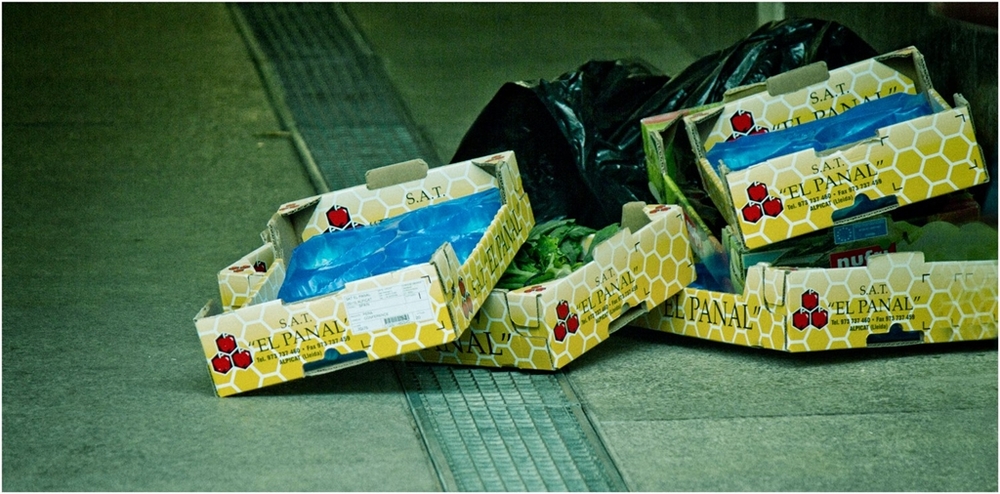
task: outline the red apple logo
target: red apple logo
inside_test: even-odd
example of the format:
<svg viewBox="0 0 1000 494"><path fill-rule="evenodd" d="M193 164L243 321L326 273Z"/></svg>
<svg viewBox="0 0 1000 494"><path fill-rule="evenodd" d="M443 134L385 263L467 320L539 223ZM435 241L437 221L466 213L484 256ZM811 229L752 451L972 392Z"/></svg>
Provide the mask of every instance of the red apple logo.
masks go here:
<svg viewBox="0 0 1000 494"><path fill-rule="evenodd" d="M783 210L783 206L781 200L776 198L769 198L762 203L764 214L770 217L775 217L779 215Z"/></svg>
<svg viewBox="0 0 1000 494"><path fill-rule="evenodd" d="M219 373L225 374L229 372L232 368L232 363L228 355L222 354L220 353L214 357L211 361L212 366L215 371Z"/></svg>
<svg viewBox="0 0 1000 494"><path fill-rule="evenodd" d="M235 338L233 335L225 334L221 334L216 340L216 344L219 351L227 354L231 354L237 347L237 343Z"/></svg>
<svg viewBox="0 0 1000 494"><path fill-rule="evenodd" d="M755 223L761 220L765 215L771 217L777 217L783 210L783 205L781 199L776 197L770 196L766 185L759 182L753 182L746 190L748 201L746 205L741 208L741 213L744 221L751 223Z"/></svg>
<svg viewBox="0 0 1000 494"><path fill-rule="evenodd" d="M220 353L213 357L210 362L214 371L222 374L226 374L235 366L241 369L247 369L252 363L252 354L248 350L239 348L235 336L228 334L222 334L214 340Z"/></svg>
<svg viewBox="0 0 1000 494"><path fill-rule="evenodd" d="M747 195L749 200L753 202L759 202L763 201L767 198L768 194L768 190L766 186L759 182L753 182L747 189Z"/></svg>
<svg viewBox="0 0 1000 494"><path fill-rule="evenodd" d="M754 127L754 119L751 113L744 110L740 110L731 117L731 124L734 132L737 132L743 134L750 132Z"/></svg>
<svg viewBox="0 0 1000 494"><path fill-rule="evenodd" d="M326 221L328 221L332 227L339 229L345 228L351 224L351 213L347 211L347 208L340 206L335 206L326 212Z"/></svg>
<svg viewBox="0 0 1000 494"><path fill-rule="evenodd" d="M250 352L244 349L243 350L239 350L232 354L232 361L235 366L241 369L247 369L251 365L252 361L252 357Z"/></svg>
<svg viewBox="0 0 1000 494"><path fill-rule="evenodd" d="M567 301L560 301L556 308L556 314L558 319L564 320L568 317L569 313L569 305Z"/></svg>
<svg viewBox="0 0 1000 494"><path fill-rule="evenodd" d="M555 326L553 331L556 339L561 342L566 338L567 334L567 328L565 323L561 322Z"/></svg>
<svg viewBox="0 0 1000 494"><path fill-rule="evenodd" d="M571 313L568 301L562 300L556 306L557 323L553 329L553 334L557 341L561 342L570 334L576 333L580 326L579 316L575 313Z"/></svg>
<svg viewBox="0 0 1000 494"><path fill-rule="evenodd" d="M792 314L792 325L799 330L804 330L808 327L811 326L817 329L821 329L826 326L829 321L829 315L828 311L819 305L819 294L815 291L810 289L803 293L801 297L801 307Z"/></svg>
<svg viewBox="0 0 1000 494"><path fill-rule="evenodd" d="M808 290L801 296L801 303L804 308L808 310L812 310L819 306L819 297L818 293L813 290Z"/></svg>
<svg viewBox="0 0 1000 494"><path fill-rule="evenodd" d="M466 318L472 317L473 307L473 303L471 299L471 294L466 290L466 286L463 279L460 278L458 281L458 285L459 295L462 299L461 304L462 311Z"/></svg>
<svg viewBox="0 0 1000 494"><path fill-rule="evenodd" d="M732 132L726 140L731 141L750 135L760 134L768 132L767 128L757 125L752 113L742 110L738 110L730 119Z"/></svg>
<svg viewBox="0 0 1000 494"><path fill-rule="evenodd" d="M761 219L763 215L762 208L757 204L749 204L741 210L744 220L751 223L755 223Z"/></svg>
<svg viewBox="0 0 1000 494"><path fill-rule="evenodd" d="M572 314L568 319L566 323L567 328L570 333L575 333L579 327L579 318L577 314Z"/></svg>

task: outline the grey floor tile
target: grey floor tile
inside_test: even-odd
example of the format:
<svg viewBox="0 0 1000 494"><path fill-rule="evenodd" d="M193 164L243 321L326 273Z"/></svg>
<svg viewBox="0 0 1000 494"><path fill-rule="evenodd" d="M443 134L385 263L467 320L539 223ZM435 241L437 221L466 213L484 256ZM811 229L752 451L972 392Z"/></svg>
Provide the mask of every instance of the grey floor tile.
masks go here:
<svg viewBox="0 0 1000 494"><path fill-rule="evenodd" d="M853 491L871 492L902 491L996 491L997 448L982 440L983 436L997 436L995 410L977 409L923 412L754 417L723 419L699 418L683 420L606 422L602 424L618 462L629 466L625 469L634 490L645 492L682 491L811 491L830 492Z"/></svg>

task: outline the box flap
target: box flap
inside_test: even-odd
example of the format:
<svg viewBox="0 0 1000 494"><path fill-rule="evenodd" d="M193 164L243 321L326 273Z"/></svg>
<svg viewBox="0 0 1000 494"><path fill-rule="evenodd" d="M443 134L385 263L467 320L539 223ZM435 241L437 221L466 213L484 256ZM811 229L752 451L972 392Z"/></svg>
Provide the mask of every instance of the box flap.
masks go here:
<svg viewBox="0 0 1000 494"><path fill-rule="evenodd" d="M802 89L811 85L818 84L828 80L830 76L825 62L821 61L794 69L788 71L768 78L766 82L767 91L770 96L778 96Z"/></svg>
<svg viewBox="0 0 1000 494"><path fill-rule="evenodd" d="M645 211L646 203L641 201L633 201L623 205L622 210L622 215L621 226L628 229L632 232L636 232L651 222Z"/></svg>
<svg viewBox="0 0 1000 494"><path fill-rule="evenodd" d="M369 170L365 173L366 185L369 190L375 190L389 186L419 180L426 179L429 167L423 159L415 159Z"/></svg>
<svg viewBox="0 0 1000 494"><path fill-rule="evenodd" d="M274 214L268 222L267 227L268 235L274 250L274 258L281 259L289 260L293 250L301 243L290 218L279 212Z"/></svg>
<svg viewBox="0 0 1000 494"><path fill-rule="evenodd" d="M933 85L926 64L924 57L914 46L909 46L892 52L881 55L875 57L876 60L914 81L916 85L917 92L922 92L933 89Z"/></svg>
<svg viewBox="0 0 1000 494"><path fill-rule="evenodd" d="M278 210L278 213L286 216L294 214L318 203L321 197L319 194L315 196L307 197L299 200L285 203L280 206Z"/></svg>
<svg viewBox="0 0 1000 494"><path fill-rule="evenodd" d="M277 299L280 288L285 278L286 273L283 259L277 259L268 267L266 275L256 280L249 293L247 305L253 305L263 303Z"/></svg>
<svg viewBox="0 0 1000 494"><path fill-rule="evenodd" d="M790 93L804 88L808 86L820 83L829 80L829 71L824 60L800 67L772 76L765 81L732 88L726 91L723 98L723 103L728 103L756 94L766 91L768 96L774 97Z"/></svg>
<svg viewBox="0 0 1000 494"><path fill-rule="evenodd" d="M472 160L472 164L496 178L498 183L501 195L501 204L508 204L509 199L508 196L515 195L519 196L524 195L521 179L517 165L516 159L512 151L506 151L481 159Z"/></svg>

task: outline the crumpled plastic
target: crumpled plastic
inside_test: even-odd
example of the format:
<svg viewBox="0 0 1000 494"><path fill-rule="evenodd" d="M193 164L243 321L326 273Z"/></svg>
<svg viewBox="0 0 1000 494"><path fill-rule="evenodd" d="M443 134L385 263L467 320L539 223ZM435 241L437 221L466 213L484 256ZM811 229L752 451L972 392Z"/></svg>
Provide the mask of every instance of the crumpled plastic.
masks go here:
<svg viewBox="0 0 1000 494"><path fill-rule="evenodd" d="M831 69L876 56L875 50L850 30L835 22L810 19L791 19L764 25L748 37L726 49L702 57L672 78L639 60L591 61L553 80L511 82L503 85L466 132L451 162L456 162L507 150L516 151L523 184L530 199L536 220L541 222L562 217L575 218L579 224L597 229L619 221L623 204L633 201L656 201L649 190L642 146L640 119L721 100L728 89L763 81L774 75L821 60ZM694 166L675 180L709 225L720 230L724 223L704 192Z"/></svg>
<svg viewBox="0 0 1000 494"><path fill-rule="evenodd" d="M429 261L432 254L445 242L450 242L460 264L464 264L488 228L501 206L499 189L493 188L482 192L405 213L378 223L340 231L329 232L311 237L293 250L285 279L277 297L286 302L294 302L339 291L348 283Z"/></svg>

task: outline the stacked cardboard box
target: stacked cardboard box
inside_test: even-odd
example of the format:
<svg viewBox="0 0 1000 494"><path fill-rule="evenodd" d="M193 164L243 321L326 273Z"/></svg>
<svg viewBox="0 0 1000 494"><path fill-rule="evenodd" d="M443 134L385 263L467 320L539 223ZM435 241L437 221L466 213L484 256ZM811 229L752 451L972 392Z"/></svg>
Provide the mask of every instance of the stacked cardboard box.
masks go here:
<svg viewBox="0 0 1000 494"><path fill-rule="evenodd" d="M912 238L900 244L892 233L942 220L974 223L980 211L964 190L988 180L968 105L958 94L954 109L934 90L919 52L912 47L831 71L819 63L728 92L723 102L648 118L641 121L651 190L661 204L629 203L623 209L620 231L593 246L593 259L561 278L510 290L495 287L535 223L512 151L432 169L418 159L370 171L363 185L283 204L261 234L263 245L218 272L221 307L210 301L194 319L217 395L225 396L381 359L543 370L560 370L627 324L730 343L791 352L997 338L997 266L996 255L937 258ZM326 233L368 225L492 189L499 190L501 207L467 259L461 263L451 243L441 243L426 262L348 282L342 289L291 303L278 297L294 250L309 239ZM931 113L881 127L873 135L820 152L812 148L758 160L736 170L707 158L718 143L762 133L773 133L826 119L899 92L919 96ZM995 254L996 226L985 231Z"/></svg>
<svg viewBox="0 0 1000 494"><path fill-rule="evenodd" d="M774 250L809 235L823 236L835 226L852 235L879 218L885 227L889 211L917 203L918 207L989 180L967 103L957 94L954 109L934 90L920 52L911 47L831 71L819 64L788 72L762 83L730 91L723 103L676 118L653 118L643 121L644 139L657 145L645 147L651 177L668 176L685 167L696 167L705 188L725 222L725 233L707 230L703 222L691 222L692 238L711 239L714 248L695 249L706 265L704 271L718 278L720 259L729 265L736 286L705 279L695 283L636 323L643 327L737 344L789 351L809 351L893 344L997 338L997 260L926 261L922 252L892 253L865 252L851 267L813 267L773 265L758 260L784 261ZM878 129L876 135L820 153L810 149L774 157L735 171L706 159L712 147L728 139L784 129L831 117L895 92L924 96L933 113ZM693 163L667 163L683 153L665 153L665 137L672 146L690 146ZM669 180L651 181L651 187L670 188ZM676 139L681 123L688 136L687 143ZM688 206L685 212L694 217L699 213ZM758 255L770 250L771 260Z"/></svg>

